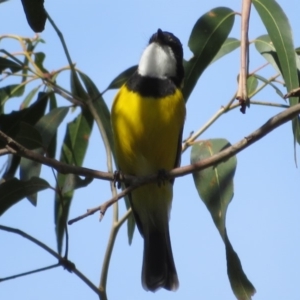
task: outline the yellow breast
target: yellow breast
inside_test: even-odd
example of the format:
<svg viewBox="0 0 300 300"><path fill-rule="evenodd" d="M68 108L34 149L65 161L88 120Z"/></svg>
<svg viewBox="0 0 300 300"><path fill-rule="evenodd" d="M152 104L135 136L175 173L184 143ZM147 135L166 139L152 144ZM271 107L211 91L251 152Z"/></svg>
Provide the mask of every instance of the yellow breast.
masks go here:
<svg viewBox="0 0 300 300"><path fill-rule="evenodd" d="M181 91L177 89L174 94L162 98L142 97L137 93L131 91L124 85L120 90L114 101L112 109L112 124L115 142L115 149L118 166L125 173L137 175L145 175L154 173L161 169L169 170L174 168L178 149L178 143L182 130L185 117L185 105Z"/></svg>

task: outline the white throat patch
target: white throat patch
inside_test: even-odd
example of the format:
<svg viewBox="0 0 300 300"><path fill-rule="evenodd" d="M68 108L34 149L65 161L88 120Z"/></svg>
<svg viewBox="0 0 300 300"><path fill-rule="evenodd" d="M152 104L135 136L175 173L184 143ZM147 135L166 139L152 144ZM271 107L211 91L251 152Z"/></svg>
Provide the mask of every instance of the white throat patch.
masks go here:
<svg viewBox="0 0 300 300"><path fill-rule="evenodd" d="M164 78L176 76L176 60L174 56L173 52L169 46L162 46L154 42L147 46L142 55L139 64L138 68L138 72L140 75L164 79Z"/></svg>

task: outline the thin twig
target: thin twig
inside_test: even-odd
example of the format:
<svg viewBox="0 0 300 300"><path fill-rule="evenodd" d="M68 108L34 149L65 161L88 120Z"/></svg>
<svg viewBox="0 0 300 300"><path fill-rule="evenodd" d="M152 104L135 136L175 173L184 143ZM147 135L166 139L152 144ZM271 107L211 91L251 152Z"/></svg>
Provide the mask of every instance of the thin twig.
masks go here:
<svg viewBox="0 0 300 300"><path fill-rule="evenodd" d="M266 62L266 63L256 68L256 69L249 73L249 76L256 74L257 72L269 65L269 62ZM250 42L249 43L250 45Z"/></svg>
<svg viewBox="0 0 300 300"><path fill-rule="evenodd" d="M32 70L28 68L28 70L29 70L39 78L43 78L43 72L37 65L31 56L33 54L32 52L28 52L27 49L26 44L23 42L28 42L27 40L22 38L23 37L16 36L16 38L19 42L23 50L23 55L25 56L25 60L26 60L31 63L32 66L34 67L35 71ZM30 38L29 41L32 41ZM26 66L26 63L25 64Z"/></svg>
<svg viewBox="0 0 300 300"><path fill-rule="evenodd" d="M116 226L121 227L122 225L128 218L131 214L132 213L132 209L130 208L129 208L122 218L120 218Z"/></svg>
<svg viewBox="0 0 300 300"><path fill-rule="evenodd" d="M259 87L250 95L248 96L251 98L261 91L264 88L270 83L274 81L277 77L282 76L279 74L277 74L271 77L265 82L264 81L260 87ZM251 101L250 102L251 104Z"/></svg>
<svg viewBox="0 0 300 300"><path fill-rule="evenodd" d="M241 104L237 103L236 103L229 106L227 105L219 109L205 124L190 136L190 137L185 140L182 146L182 152L183 152L204 132L223 114L227 113L227 112L236 108ZM254 100L250 100L250 104L256 105L267 106L283 108L287 108L291 107L289 105L281 104L270 102L258 101ZM231 100L228 102L231 103Z"/></svg>
<svg viewBox="0 0 300 300"><path fill-rule="evenodd" d="M223 108L224 108L224 113L230 110L231 105L232 107L233 102L235 102L237 93L235 93L231 99L229 101Z"/></svg>
<svg viewBox="0 0 300 300"><path fill-rule="evenodd" d="M101 274L100 278L99 289L101 296L105 299L107 299L106 288L108 271L112 253L115 242L116 237L118 233L120 227L118 225L117 227L118 222L113 222L112 228L110 234L106 250L103 261Z"/></svg>
<svg viewBox="0 0 300 300"><path fill-rule="evenodd" d="M49 84L50 82L51 87L55 93L59 95L64 98L70 102L74 105L79 106L83 106L83 102L76 99L72 96L71 96L64 91L60 87L56 85L51 82L47 81Z"/></svg>
<svg viewBox="0 0 300 300"><path fill-rule="evenodd" d="M291 97L300 96L300 87L292 90L284 96L284 99L290 98Z"/></svg>
<svg viewBox="0 0 300 300"><path fill-rule="evenodd" d="M128 194L134 189L143 184L144 183L140 182L136 185L132 186L132 185L124 189L118 194L117 194L107 201L99 206L98 206L94 208L88 209L86 213L79 216L75 218L68 221L69 226L70 225L76 222L89 216L94 214L95 212L100 211L101 215L100 220L101 221L108 207L115 203L120 199L127 195Z"/></svg>
<svg viewBox="0 0 300 300"><path fill-rule="evenodd" d="M52 18L50 16L47 11L45 11L47 16L48 20L54 29L60 40L62 45L67 59L69 64L72 71L73 72L75 73L75 68L73 63L72 62L67 46L64 39L63 35L59 29L56 25Z"/></svg>
<svg viewBox="0 0 300 300"><path fill-rule="evenodd" d="M273 107L284 108L288 108L291 106L287 104L282 104L278 103L268 102L255 100L251 100L250 103L255 105L268 106Z"/></svg>
<svg viewBox="0 0 300 300"><path fill-rule="evenodd" d="M58 263L49 266L37 269L31 271L25 272L11 276L6 277L4 278L0 278L0 282L6 281L8 280L15 279L19 277L25 276L40 272L52 269L53 268L57 268L55 267L61 266L60 263Z"/></svg>

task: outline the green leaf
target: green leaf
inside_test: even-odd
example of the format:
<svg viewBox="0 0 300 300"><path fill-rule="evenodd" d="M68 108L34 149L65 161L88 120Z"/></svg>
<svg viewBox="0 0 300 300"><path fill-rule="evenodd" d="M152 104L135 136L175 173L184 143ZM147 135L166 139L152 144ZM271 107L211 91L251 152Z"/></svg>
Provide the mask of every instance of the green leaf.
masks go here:
<svg viewBox="0 0 300 300"><path fill-rule="evenodd" d="M239 47L240 47L240 40L239 40L235 38L227 38L223 44L219 51L211 62L212 63L216 61L226 55L230 53Z"/></svg>
<svg viewBox="0 0 300 300"><path fill-rule="evenodd" d="M82 85L80 81L76 72L71 71L71 74L70 81L72 95L75 96L73 97L80 101L87 100L87 94Z"/></svg>
<svg viewBox="0 0 300 300"><path fill-rule="evenodd" d="M34 32L42 32L44 29L47 17L44 7L44 0L22 0L22 3L25 14L29 25Z"/></svg>
<svg viewBox="0 0 300 300"><path fill-rule="evenodd" d="M284 96L280 89L274 84L267 79L257 74L253 74L253 76L254 76L259 80L265 83L266 83L274 89L279 96L280 96L283 100Z"/></svg>
<svg viewBox="0 0 300 300"><path fill-rule="evenodd" d="M296 140L299 145L300 143L300 120L299 116L297 117L295 117L292 121L292 127L294 135L294 139L295 139L294 143L295 145ZM296 151L295 146L294 144L294 151Z"/></svg>
<svg viewBox="0 0 300 300"><path fill-rule="evenodd" d="M50 88L48 88L48 92L47 92L49 96L50 100L50 110L53 110L51 109L57 108L57 103L56 96L52 89Z"/></svg>
<svg viewBox="0 0 300 300"><path fill-rule="evenodd" d="M11 69L9 70L13 73L17 72L21 70L23 66L13 61L3 57L0 57L0 74L6 69Z"/></svg>
<svg viewBox="0 0 300 300"><path fill-rule="evenodd" d="M298 80L294 47L291 28L287 17L278 3L274 0L253 0L254 7L255 7L267 30L271 40L276 50L280 64L283 77L285 81L288 91L290 91L298 86ZM291 105L298 103L298 99L291 99Z"/></svg>
<svg viewBox="0 0 300 300"><path fill-rule="evenodd" d="M27 181L34 177L38 178L40 174L41 168L41 164L35 161L24 158L21 158L20 165L20 179L23 181ZM37 194L36 192L31 194L26 196L26 197L30 202L32 205L36 206L37 204ZM39 148L33 151L39 154L43 156L44 152L42 148Z"/></svg>
<svg viewBox="0 0 300 300"><path fill-rule="evenodd" d="M14 111L9 114L0 114L0 127L2 131L8 135L13 138L17 135L20 129L20 122L26 123L30 125L34 125L44 114L48 100L48 94L41 92L38 95L37 100L28 108L18 111ZM2 141L0 141L0 146L1 148L5 147L5 143Z"/></svg>
<svg viewBox="0 0 300 300"><path fill-rule="evenodd" d="M82 166L83 160L88 146L89 136L90 136L93 124L93 119L90 113L85 109L76 119L68 124L62 147L60 161L71 165ZM66 224L73 195L73 191L68 191L67 193L63 193L65 186L69 184L67 180L67 175L58 173L57 177L58 185L57 189L61 191L60 195L58 194L55 195L55 219L58 250L61 254Z"/></svg>
<svg viewBox="0 0 300 300"><path fill-rule="evenodd" d="M300 58L295 49L296 55L296 61L297 71L299 80L300 82Z"/></svg>
<svg viewBox="0 0 300 300"><path fill-rule="evenodd" d="M110 113L108 108L101 94L93 82L85 73L79 72L80 77L84 84L88 93L89 97L94 100L93 103L94 107L96 110L106 135L109 142L111 151L114 153L114 144L112 132L111 128ZM132 214L128 217L127 222L128 236L129 244L131 244L134 232L135 226L135 221ZM128 199L125 196L125 203L128 210L130 206ZM128 72L129 68L128 70L123 73ZM128 77L130 75L127 73ZM131 67L136 68L137 67Z"/></svg>
<svg viewBox="0 0 300 300"><path fill-rule="evenodd" d="M235 251L234 251L228 238L225 224L227 208L233 197L233 178L235 173L237 162L236 157L234 156L223 162L213 167L212 167L193 173L194 181L200 197L208 209L217 228L225 244L227 263L227 270L232 289L237 299L251 299L251 296L255 293L255 289L244 273L239 259ZM212 156L230 146L230 143L224 139L213 139L196 143L192 146L191 157L191 163L193 164L199 161Z"/></svg>
<svg viewBox="0 0 300 300"><path fill-rule="evenodd" d="M66 116L70 108L66 107L59 107L53 109L47 114L42 117L35 125L35 127L39 132L42 137L43 143L43 147L47 152L47 149L53 137L56 133L59 126Z"/></svg>
<svg viewBox="0 0 300 300"><path fill-rule="evenodd" d="M0 185L0 216L7 210L14 205L27 196L45 189L49 188L50 186L47 181L40 178L32 178L27 181L23 181L13 178L7 181L6 181Z"/></svg>
<svg viewBox="0 0 300 300"><path fill-rule="evenodd" d="M49 73L48 70L45 69L43 65L44 60L45 58L45 54L42 52L35 52L35 57L34 61L35 63L43 73Z"/></svg>
<svg viewBox="0 0 300 300"><path fill-rule="evenodd" d="M6 167L2 177L0 180L0 183L4 181L6 181L14 177L16 172L18 168L20 163L21 157L14 155L8 155L7 158Z"/></svg>
<svg viewBox="0 0 300 300"><path fill-rule="evenodd" d="M20 111L14 111L9 114L0 114L0 127L2 131L12 138L16 138L21 129L21 124L25 123L33 126L44 114L47 105L48 99L48 94L40 92L42 93L39 93L36 101L28 108L24 109ZM20 157L16 156L13 156L11 163L8 164L8 166L3 175L3 178L7 180L13 177L19 165L20 161ZM6 143L0 140L0 148L4 148Z"/></svg>
<svg viewBox="0 0 300 300"><path fill-rule="evenodd" d="M26 87L22 84L11 84L13 85L8 85L4 87L0 88L0 106L3 106L5 103L9 98L18 97L22 96L24 92L25 88Z"/></svg>
<svg viewBox="0 0 300 300"><path fill-rule="evenodd" d="M287 93L299 86L299 81L294 46L291 27L290 26L289 21L283 10L275 0L253 0L252 2L264 24L266 28L277 53L281 71L283 77L287 88ZM292 125L294 137L294 141L300 142L300 124L298 118L294 118L292 121ZM299 97L291 97L289 100L290 105L295 105L299 103Z"/></svg>
<svg viewBox="0 0 300 300"><path fill-rule="evenodd" d="M23 146L31 150L35 149L43 147L42 146L42 137L39 131L31 125L27 123L23 122L20 122L20 124L18 132L15 138L15 140Z"/></svg>
<svg viewBox="0 0 300 300"><path fill-rule="evenodd" d="M48 147L48 152L47 150L48 157L55 158L56 152L56 151L57 133L58 132L56 132L53 137ZM57 106L56 96L54 92L50 92L50 88L49 90L50 106L50 110L51 110L58 107Z"/></svg>
<svg viewBox="0 0 300 300"><path fill-rule="evenodd" d="M66 107L61 107L52 110L46 115L41 118L32 128L39 134L40 138L40 142L39 149L34 150L37 154L43 155L47 151L50 144L57 131L58 126L59 126L67 114L69 109ZM20 165L20 179L24 180L28 180L33 177L39 177L41 169L41 164L32 160L26 158L22 158ZM33 205L37 205L37 194L33 194L28 197L28 199Z"/></svg>
<svg viewBox="0 0 300 300"><path fill-rule="evenodd" d="M226 230L225 233L225 242L224 240L226 252L227 267L227 271L231 287L235 295L238 300L252 300L251 296L253 296L256 292L255 288L252 284L248 279L243 270L241 262L237 254L234 250L228 238Z"/></svg>
<svg viewBox="0 0 300 300"><path fill-rule="evenodd" d="M117 89L121 87L122 85L126 83L128 79L132 76L137 69L138 66L136 65L127 69L121 73L114 79L112 81L109 85L105 90L103 93L108 90L111 89Z"/></svg>
<svg viewBox="0 0 300 300"><path fill-rule="evenodd" d="M95 108L100 119L104 130L110 145L112 152L114 152L114 144L112 131L111 127L110 112L101 94L92 80L85 74L81 72L79 72L80 77L83 82L85 86L89 96L93 101L94 108Z"/></svg>
<svg viewBox="0 0 300 300"><path fill-rule="evenodd" d="M21 109L27 108L31 101L38 91L40 89L41 85L40 85L35 88L31 90L25 98L20 106Z"/></svg>
<svg viewBox="0 0 300 300"><path fill-rule="evenodd" d="M274 68L277 72L281 74L281 68L279 60L274 46L269 36L267 35L263 35L255 39L254 43L257 50Z"/></svg>
<svg viewBox="0 0 300 300"><path fill-rule="evenodd" d="M20 122L20 129L15 139L19 143L25 147L38 153L43 155L42 144L42 139L41 135L38 130L29 124L24 122ZM39 177L41 166L41 164L31 160L25 158L21 158L20 163L20 179L23 181L27 181L34 177ZM27 196L28 199L35 207L37 202L37 193Z"/></svg>
<svg viewBox="0 0 300 300"><path fill-rule="evenodd" d="M66 194L70 192L72 193L75 189L79 189L80 188L85 187L90 184L93 180L93 178L91 177L87 177L83 179L82 179L77 175L72 174L68 174L66 177L62 191L62 194Z"/></svg>
<svg viewBox="0 0 300 300"><path fill-rule="evenodd" d="M0 53L4 53L7 57L12 58L10 59L14 61L19 65L20 65L24 68L23 62L10 53L4 49L0 49Z"/></svg>
<svg viewBox="0 0 300 300"><path fill-rule="evenodd" d="M226 40L233 26L235 14L230 8L220 7L212 10L202 16L195 24L190 36L188 44L194 55L190 60L184 62L185 74L183 93L185 100L187 101L199 78L208 65L212 62Z"/></svg>
<svg viewBox="0 0 300 300"><path fill-rule="evenodd" d="M200 196L212 215L214 221L223 238L225 230L225 219L227 207L231 201L233 194L233 179L237 163L236 157L234 156L225 162L218 165L217 166L204 169L193 174L195 183ZM192 164L211 156L230 146L230 143L224 139L211 139L203 142L195 143L192 148L191 157L191 162Z"/></svg>
<svg viewBox="0 0 300 300"><path fill-rule="evenodd" d="M30 69L29 64L29 60L27 56L25 56L24 59L23 65L22 78L21 82L23 83L27 80L28 70ZM27 39L26 42L27 43L26 52L32 55L34 52L35 47L38 43L39 42L34 43L29 39Z"/></svg>
<svg viewBox="0 0 300 300"><path fill-rule="evenodd" d="M136 226L135 220L133 214L134 213L131 213L128 218L127 221L127 230L128 242L130 246L132 243L133 238L135 230L135 224ZM130 205L129 197L127 194L124 198L127 210L132 207Z"/></svg>
<svg viewBox="0 0 300 300"><path fill-rule="evenodd" d="M249 98L251 98L253 93L255 92L258 86L258 82L257 78L253 75L249 75L251 76L248 76L247 81L247 92L249 96Z"/></svg>

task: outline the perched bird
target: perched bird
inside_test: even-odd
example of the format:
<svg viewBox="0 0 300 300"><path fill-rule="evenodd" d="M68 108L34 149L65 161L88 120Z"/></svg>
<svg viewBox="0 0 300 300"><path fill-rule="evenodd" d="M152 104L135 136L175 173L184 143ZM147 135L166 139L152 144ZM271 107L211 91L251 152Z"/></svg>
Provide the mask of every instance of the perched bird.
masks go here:
<svg viewBox="0 0 300 300"><path fill-rule="evenodd" d="M120 89L114 100L111 115L115 146L116 161L119 169L122 173L138 176L144 176L170 170L180 165L182 133L186 113L184 100L181 90L184 75L182 46L178 38L171 33L159 30L152 35L146 48L142 53L137 70L127 82ZM168 180L160 184L156 182L139 187L130 193L129 197L133 213L138 229L144 240L144 249L142 273L142 284L145 290L155 291L162 287L166 289L175 291L178 287L179 283L172 252L169 231L169 219L173 194L173 180Z"/></svg>

